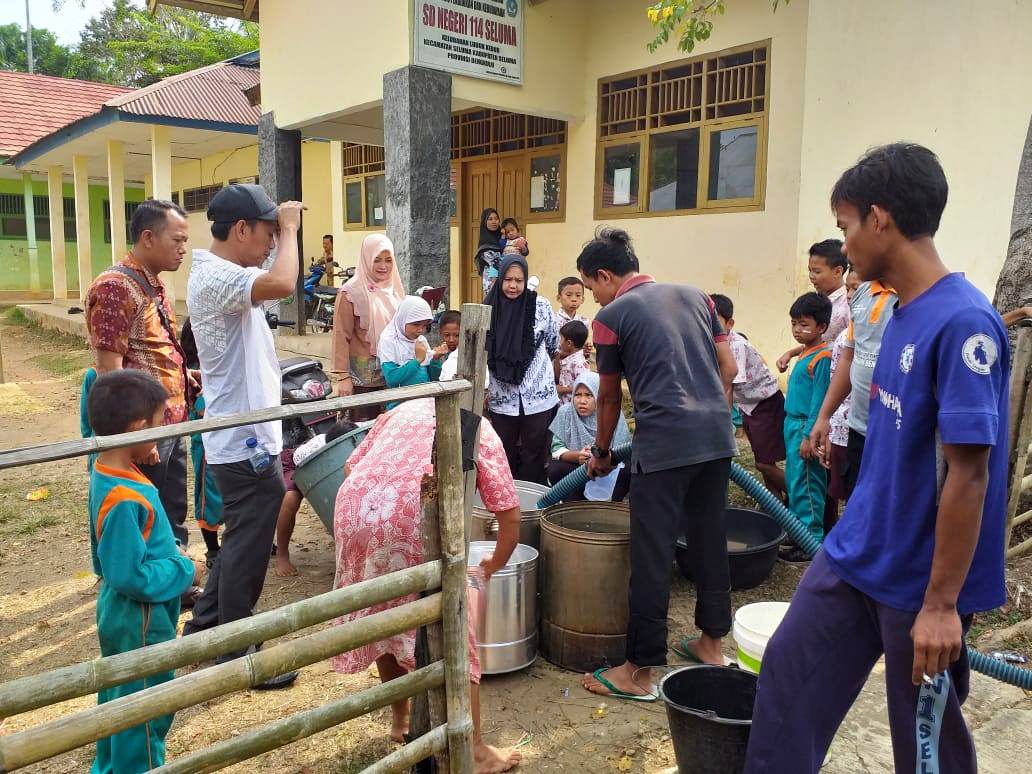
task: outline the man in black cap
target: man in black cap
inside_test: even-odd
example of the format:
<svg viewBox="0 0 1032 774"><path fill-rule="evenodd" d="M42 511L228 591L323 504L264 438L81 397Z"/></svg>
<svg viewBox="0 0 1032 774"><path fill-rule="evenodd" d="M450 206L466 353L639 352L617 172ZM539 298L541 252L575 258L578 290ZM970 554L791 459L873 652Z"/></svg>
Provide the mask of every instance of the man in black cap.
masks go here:
<svg viewBox="0 0 1032 774"><path fill-rule="evenodd" d="M281 378L273 337L265 319L263 302L280 299L294 293L299 271L297 237L303 205L293 200L277 206L259 185L227 185L212 198L207 213L214 239L210 250L195 250L186 296L200 361L208 418L280 406ZM279 509L285 491L279 457L282 447L281 422L275 421L203 434L204 451L223 499L225 531L221 548L183 634L188 634L252 615L263 587ZM294 672L271 679L258 688L278 688L291 684L297 676ZM260 268L277 246L277 256L268 270ZM224 660L244 654L227 655Z"/></svg>

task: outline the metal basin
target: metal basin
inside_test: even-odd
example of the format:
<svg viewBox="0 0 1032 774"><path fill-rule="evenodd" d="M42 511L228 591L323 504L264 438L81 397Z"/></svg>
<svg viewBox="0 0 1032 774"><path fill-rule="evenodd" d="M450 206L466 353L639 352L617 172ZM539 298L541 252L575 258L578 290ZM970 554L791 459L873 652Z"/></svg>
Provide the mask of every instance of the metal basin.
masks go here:
<svg viewBox="0 0 1032 774"><path fill-rule="evenodd" d="M483 674L499 674L524 669L536 660L538 649L537 608L537 585L538 551L529 545L517 545L506 566L493 575L485 585L480 577L479 562L495 550L495 542L478 541L470 543L468 555L468 574L470 585L470 613L474 619L478 651Z"/></svg>
<svg viewBox="0 0 1032 774"><path fill-rule="evenodd" d="M550 490L546 487L536 483L516 480L515 483L517 494L520 500L521 518L518 542L536 549L540 547L540 522L542 510L537 507L537 501ZM497 539L498 522L491 512L485 509L479 494L474 494L471 541L493 541Z"/></svg>

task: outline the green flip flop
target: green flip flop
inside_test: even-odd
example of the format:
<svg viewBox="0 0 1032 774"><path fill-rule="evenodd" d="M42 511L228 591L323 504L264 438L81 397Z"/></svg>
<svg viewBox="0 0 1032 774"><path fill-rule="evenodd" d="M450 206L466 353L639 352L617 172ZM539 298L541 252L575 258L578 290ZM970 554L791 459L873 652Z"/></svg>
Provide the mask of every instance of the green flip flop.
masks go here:
<svg viewBox="0 0 1032 774"><path fill-rule="evenodd" d="M596 680L608 690L611 697L624 700L650 703L656 701L658 697L654 694L638 695L626 692L616 687L601 674L608 668L602 667L593 672L592 675Z"/></svg>
<svg viewBox="0 0 1032 774"><path fill-rule="evenodd" d="M695 664L703 665L707 663L702 660L693 652L689 646L692 643L697 642L699 638L694 638L684 637L679 641L678 645L672 646L671 649L674 653ZM724 656L724 666L734 666L735 662L726 656Z"/></svg>

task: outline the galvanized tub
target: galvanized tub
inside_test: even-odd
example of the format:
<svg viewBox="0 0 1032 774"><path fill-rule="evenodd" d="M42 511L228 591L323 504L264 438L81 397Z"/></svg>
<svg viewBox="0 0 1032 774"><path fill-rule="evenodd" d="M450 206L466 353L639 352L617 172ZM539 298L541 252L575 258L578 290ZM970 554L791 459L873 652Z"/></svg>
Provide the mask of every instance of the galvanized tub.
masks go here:
<svg viewBox="0 0 1032 774"><path fill-rule="evenodd" d="M468 573L470 589L470 613L474 619L479 657L483 674L497 674L511 672L525 668L535 661L538 653L537 596L538 551L529 545L517 545L506 566L496 572L485 585L479 570L480 561L495 550L496 542L479 541L470 543L468 555Z"/></svg>
<svg viewBox="0 0 1032 774"><path fill-rule="evenodd" d="M541 653L549 661L563 668L579 672L590 671L605 664L618 665L625 660L626 629L629 615L628 594L630 576L629 531L629 507L622 503L577 502L552 506L543 513L541 524Z"/></svg>
<svg viewBox="0 0 1032 774"><path fill-rule="evenodd" d="M537 507L538 500L549 491L548 487L535 483L516 480L515 485L520 500L521 520L518 542L536 549L540 547L540 521L542 510ZM493 541L497 539L498 528L497 521L492 513L485 509L479 494L474 494L471 541Z"/></svg>

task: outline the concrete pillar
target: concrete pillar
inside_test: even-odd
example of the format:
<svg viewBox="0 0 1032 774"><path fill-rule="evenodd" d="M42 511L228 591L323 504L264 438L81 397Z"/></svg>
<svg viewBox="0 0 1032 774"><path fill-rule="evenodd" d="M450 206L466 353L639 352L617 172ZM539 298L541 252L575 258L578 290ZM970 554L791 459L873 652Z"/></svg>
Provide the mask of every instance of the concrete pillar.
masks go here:
<svg viewBox="0 0 1032 774"><path fill-rule="evenodd" d="M91 231L87 166L88 157L81 155L73 155L73 173L76 227L76 234L79 298L83 298L92 280Z"/></svg>
<svg viewBox="0 0 1032 774"><path fill-rule="evenodd" d="M445 73L413 66L407 66L384 75L383 99L386 173L386 209L387 233L394 243L402 279L407 292L411 293L421 286L451 286L449 249L450 199L449 186L451 135L451 76Z"/></svg>
<svg viewBox="0 0 1032 774"><path fill-rule="evenodd" d="M341 256L343 249L345 234L345 208L343 174L343 143L339 141L330 141L331 208L331 230L334 240L334 255L338 263L342 262ZM334 285L338 284L340 280L334 279Z"/></svg>
<svg viewBox="0 0 1032 774"><path fill-rule="evenodd" d="M107 140L107 162L108 166L109 204L110 209L109 216L111 232L112 258L113 265L124 259L127 253L125 211L125 191L123 146L121 141L113 140Z"/></svg>
<svg viewBox="0 0 1032 774"><path fill-rule="evenodd" d="M68 289L67 285L63 203L63 171L61 166L50 166L48 170L48 196L53 286L53 296L55 300L66 300Z"/></svg>
<svg viewBox="0 0 1032 774"><path fill-rule="evenodd" d="M301 150L301 132L293 130L283 130L276 127L273 113L264 113L258 123L259 149L258 169L260 182L272 199L278 203L290 200L302 201ZM279 309L280 317L298 322L293 329L287 328L283 331L305 335L305 312L303 292L303 281L305 270L303 256L302 225L297 234L299 269L295 293L281 302Z"/></svg>
<svg viewBox="0 0 1032 774"><path fill-rule="evenodd" d="M23 184L23 195L25 212L29 275L29 288L32 293L38 293L40 289L40 273L38 247L35 225L35 216L34 199L31 173L26 172L22 174Z"/></svg>
<svg viewBox="0 0 1032 774"><path fill-rule="evenodd" d="M172 185L170 128L166 126L151 125L151 157L152 163L151 198L165 200L171 200Z"/></svg>

